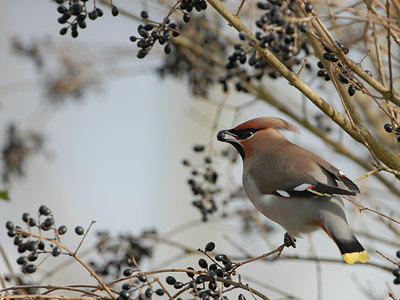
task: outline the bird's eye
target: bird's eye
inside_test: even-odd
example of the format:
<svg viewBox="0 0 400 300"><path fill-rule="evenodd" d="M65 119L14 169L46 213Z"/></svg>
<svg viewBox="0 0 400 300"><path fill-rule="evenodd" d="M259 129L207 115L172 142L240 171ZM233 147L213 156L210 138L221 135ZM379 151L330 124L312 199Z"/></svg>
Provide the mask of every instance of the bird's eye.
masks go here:
<svg viewBox="0 0 400 300"><path fill-rule="evenodd" d="M246 139L252 136L256 131L257 130L250 128L252 129L246 129L238 132L238 135L240 139Z"/></svg>

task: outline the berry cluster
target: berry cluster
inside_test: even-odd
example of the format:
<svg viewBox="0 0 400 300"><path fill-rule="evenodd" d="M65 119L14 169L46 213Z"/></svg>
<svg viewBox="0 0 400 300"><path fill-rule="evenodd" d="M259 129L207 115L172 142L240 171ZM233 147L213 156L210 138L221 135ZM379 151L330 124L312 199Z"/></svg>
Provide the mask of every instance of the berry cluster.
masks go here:
<svg viewBox="0 0 400 300"><path fill-rule="evenodd" d="M398 136L397 139L400 144L400 126L398 126L395 128L393 128L393 125L392 125L388 123L389 124L385 124L384 127L385 131L389 133L393 133L397 135Z"/></svg>
<svg viewBox="0 0 400 300"><path fill-rule="evenodd" d="M291 21L295 18L294 11L296 11L297 7L293 0L287 1L279 1L271 0L267 1L263 0L258 2L257 7L264 12L256 22L256 26L263 31L256 32L256 37L258 41L258 45L263 48L267 48L274 52L284 62L299 54L299 53L302 48L308 52L308 47L305 41L301 34L308 32L308 27L307 22L303 22ZM309 14L312 10L311 3L306 3L306 10Z"/></svg>
<svg viewBox="0 0 400 300"><path fill-rule="evenodd" d="M58 23L63 24L67 24L67 26L61 28L59 33L64 36L70 28L71 32L71 36L74 38L78 37L78 28L83 29L87 27L86 21L89 17L90 20L95 20L98 18L103 16L103 11L94 4L94 8L90 11L87 5L88 0L76 0L72 1L62 0L55 0L55 2L60 5L57 8L57 12L62 15L58 19ZM119 12L118 8L111 3L111 12L113 16L117 16Z"/></svg>
<svg viewBox="0 0 400 300"><path fill-rule="evenodd" d="M122 300L134 299L143 300L151 299L154 294L159 296L163 296L165 294L165 290L162 288L158 288L154 290L154 285L156 281L153 277L149 277L146 275L139 272L139 273L133 276L134 282L130 283L124 283L121 288L121 290L117 299ZM124 276L132 276L135 270L129 269L124 269Z"/></svg>
<svg viewBox="0 0 400 300"><path fill-rule="evenodd" d="M248 92L243 82L248 82L252 79L261 80L264 74L268 74L270 78L276 79L281 75L273 69L268 67L267 63L261 56L255 48L256 45L262 48L267 48L273 52L291 71L294 65L300 65L302 60L297 57L303 50L307 56L311 53L306 39L303 34L308 32L308 27L307 22L300 22L294 21L294 11L298 8L293 1L278 1L272 0L266 1L265 0L257 2L257 7L262 13L255 25L260 29L255 34L256 40L249 39L244 32L239 32L239 38L243 43L234 44L234 51L228 58L228 62L225 66L228 70L227 74L218 80L223 85L224 92L228 90L228 83L232 78L236 78L235 87L237 91ZM247 63L249 67L255 69L251 75L243 66ZM310 64L306 63L306 67L311 68Z"/></svg>
<svg viewBox="0 0 400 300"><path fill-rule="evenodd" d="M174 51L173 55L164 56L164 62L157 70L160 76L164 77L168 75L174 77L187 79L188 83L193 94L199 96L206 97L210 86L218 80L218 75L214 72L203 71L206 68L214 68L215 64L214 57L225 57L226 55L226 41L221 38L217 33L204 27L202 24L208 24L210 23L206 15L196 15L191 17L191 21L187 24L179 23L178 26L186 38L194 40L207 52L214 56L210 57L204 56L199 57L197 62L193 62L193 55L184 47L182 47L178 44L174 44ZM202 66L200 69L199 64Z"/></svg>
<svg viewBox="0 0 400 300"><path fill-rule="evenodd" d="M164 47L164 54L170 54L172 50L172 38L179 36L180 33L178 29L178 25L170 20L168 16L172 15L176 11L180 11L182 14L182 19L184 23L190 22L190 14L194 9L199 12L207 8L207 4L205 0L183 0L178 8L174 6L162 23L149 20L149 15L147 11L141 11L140 15L144 23L138 26L137 30L140 37L133 35L129 38L131 42L135 42L139 50L136 56L141 59L147 56L153 47L157 42Z"/></svg>
<svg viewBox="0 0 400 300"><path fill-rule="evenodd" d="M142 11L140 15L145 22L146 23L138 25L137 31L140 37L138 37L133 35L129 38L131 42L136 42L137 47L140 49L137 54L138 59L144 58L150 51L156 42L165 47L164 48L164 54L170 54L172 50L172 42L171 44L172 37L176 37L180 35L176 27L178 27L176 23L172 22L167 18L164 23L161 24L154 22L148 20L149 16L146 11Z"/></svg>
<svg viewBox="0 0 400 300"><path fill-rule="evenodd" d="M218 178L218 174L212 166L212 161L209 156L205 156L203 160L203 164L198 165L192 164L189 160L185 159L182 162L184 166L191 168L191 173L192 177L188 179L187 183L188 183L195 198L192 202L193 205L201 211L203 221L207 221L209 216L217 211L217 206L214 197L219 191L219 188L216 187L216 183ZM193 151L199 153L205 151L205 146L201 145L193 145Z"/></svg>
<svg viewBox="0 0 400 300"><path fill-rule="evenodd" d="M186 13L189 13L194 9L199 12L207 9L207 2L204 0L183 0L179 7L182 11L186 11Z"/></svg>
<svg viewBox="0 0 400 300"><path fill-rule="evenodd" d="M67 254L62 252L62 247L60 243L60 236L65 234L68 228L64 225L57 227L55 225L55 219L50 209L46 205L41 205L38 210L37 217L33 217L28 213L22 213L22 219L28 230L23 230L20 226L16 225L11 221L6 221L6 227L8 231L8 236L13 239L14 244L17 248L18 253L23 254L16 260L17 264L21 265L23 273L33 273L37 270L37 266L32 262L35 262L41 254L51 254L54 258L62 254ZM84 233L84 229L80 225L75 228L76 234L81 235ZM45 237L43 232L52 232L52 237ZM39 233L35 235L32 231L33 227L37 229Z"/></svg>
<svg viewBox="0 0 400 300"><path fill-rule="evenodd" d="M227 296L222 296L223 288L229 288L231 285L230 281L235 273L237 265L229 259L231 258L224 254L216 254L213 259L208 253L214 250L215 246L214 242L210 242L205 246L205 250L199 250L203 253L206 254L210 261L203 258L198 259L198 270L192 267L188 267L186 274L190 279L185 282L178 281L174 276L170 276L166 277L166 283L178 290L183 290L188 289L193 296L197 299L227 299ZM225 279L221 287L218 287L218 279Z"/></svg>
<svg viewBox="0 0 400 300"><path fill-rule="evenodd" d="M7 132L6 141L2 149L2 154L3 168L2 179L5 183L9 183L12 176L24 176L24 169L26 162L26 160L29 156L38 152L43 149L43 137L37 133L29 132L26 134L22 133L12 124L8 126Z"/></svg>
<svg viewBox="0 0 400 300"><path fill-rule="evenodd" d="M158 234L153 230L148 230L143 232L140 236L134 236L130 234L121 234L114 236L107 232L98 232L97 235L98 239L96 246L97 255L98 259L90 261L89 265L94 269L96 273L102 276L108 276L113 280L121 276L122 274L122 270L127 267L132 267L140 263L143 259L152 257L152 247L143 243L142 238L151 236L154 237Z"/></svg>
<svg viewBox="0 0 400 300"><path fill-rule="evenodd" d="M362 90L363 88L362 84L356 79L350 69L346 66L340 62L338 56L328 47L324 45L324 49L323 58L331 63L332 69L338 76L341 82L345 84L349 84L348 89L348 93L351 97L355 94L356 90ZM330 77L324 68L324 64L319 61L317 64L319 68L318 73L317 71L317 76L322 77L327 81L331 79ZM349 52L349 48L345 47L340 41L336 41L337 46L340 48L343 53L347 55ZM372 73L367 70L364 71L372 77Z"/></svg>

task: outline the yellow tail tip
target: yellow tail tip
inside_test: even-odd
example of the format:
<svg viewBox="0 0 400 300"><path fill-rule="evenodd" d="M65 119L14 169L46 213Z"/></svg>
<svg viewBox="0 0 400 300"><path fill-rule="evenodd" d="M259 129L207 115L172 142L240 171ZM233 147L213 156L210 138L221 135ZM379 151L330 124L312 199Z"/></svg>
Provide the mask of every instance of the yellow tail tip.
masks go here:
<svg viewBox="0 0 400 300"><path fill-rule="evenodd" d="M342 256L345 262L349 264L353 264L358 261L362 263L365 263L368 259L369 261L369 256L366 250L359 252L348 253L342 254Z"/></svg>

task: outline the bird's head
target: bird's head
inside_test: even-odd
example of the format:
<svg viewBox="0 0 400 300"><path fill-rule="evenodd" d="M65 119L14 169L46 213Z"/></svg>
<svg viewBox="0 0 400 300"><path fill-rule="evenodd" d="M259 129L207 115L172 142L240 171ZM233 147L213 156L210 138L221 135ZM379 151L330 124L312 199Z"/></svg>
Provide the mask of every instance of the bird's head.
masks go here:
<svg viewBox="0 0 400 300"><path fill-rule="evenodd" d="M279 118L273 117L260 117L245 122L231 129L223 130L219 131L216 138L220 141L229 143L233 145L237 150L243 159L245 158L246 154L251 147L263 146L260 144L267 135L273 133L277 133L277 130L299 131L299 129L288 121Z"/></svg>

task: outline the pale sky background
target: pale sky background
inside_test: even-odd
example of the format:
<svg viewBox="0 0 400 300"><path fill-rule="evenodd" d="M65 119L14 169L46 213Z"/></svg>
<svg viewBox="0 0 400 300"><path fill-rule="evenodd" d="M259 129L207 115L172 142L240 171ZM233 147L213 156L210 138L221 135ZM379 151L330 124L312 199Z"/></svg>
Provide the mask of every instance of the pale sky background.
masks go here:
<svg viewBox="0 0 400 300"><path fill-rule="evenodd" d="M88 23L88 28L80 31L79 38L60 37L58 32L61 27L57 22L56 5L47 0L35 1L0 1L0 137L3 142L5 127L11 120L23 129L38 129L46 134L45 150L51 154L51 160L44 155L35 156L26 166L27 176L14 181L10 189L11 203L0 201L0 240L16 270L15 260L18 255L6 233L4 225L7 220L20 221L23 212L35 213L41 204L46 204L55 213L57 224L66 224L70 231L65 238L72 247L79 241L72 232L76 225L87 226L91 220L96 220L95 229L108 229L115 233L128 231L138 233L147 228L155 228L163 233L187 221L200 219L198 212L191 205L191 196L185 183L190 171L179 163L185 157L201 160L201 156L195 156L190 149L194 143L208 144L211 127L216 111L216 106L190 97L187 87L181 82L162 80L151 72L148 65L156 65L156 52L143 61L136 60L137 48L128 42L128 37L135 32L137 25L123 17L112 18L109 10L103 7L105 17ZM29 60L11 54L10 40L14 36L26 42L48 37L58 46L83 51L88 47L97 54L107 46L108 53L121 48L131 52L131 57L126 60L132 75L103 77L100 92L86 94L81 102L70 101L60 109L49 109L44 114L38 105L46 104L35 69ZM387 282L392 283L393 276L389 273L362 266L321 264L323 300L364 298L357 281L384 298ZM254 263L242 268L241 272L304 299L317 299L317 277L315 264L280 261L273 264ZM240 224L232 222L202 225L177 236L176 240L195 249L202 247L210 240L215 241L219 250L223 251L230 248L225 236L235 239L251 253L260 254L269 250L257 234L239 235ZM330 153L326 146L304 132L301 136L287 135L296 142L318 153L354 178L363 173L338 155ZM314 233L312 237L318 256L338 258L338 252L334 244L322 233ZM257 102L239 115L240 121L263 115L281 116L277 111ZM77 283L77 273L72 271L51 280L68 284ZM309 246L307 238L298 241L298 249L285 250L288 254L307 253ZM148 267L166 260L173 250L158 251ZM219 129L231 127L233 114L228 111L223 115ZM275 245L281 244L284 231L276 226L277 230L271 237ZM184 267L197 264L199 256L170 265ZM229 103L243 103L243 94L229 97ZM282 299L276 293L257 287L272 299ZM236 179L240 182L241 168L239 164L234 169ZM210 95L212 100L221 101L221 92ZM90 280L82 269L79 280ZM0 270L3 275L6 267L0 258ZM363 224L353 215L349 215L354 223ZM385 264L374 255L372 259ZM366 247L372 246L363 238ZM137 13L143 8L138 4ZM288 94L294 91L288 86Z"/></svg>

